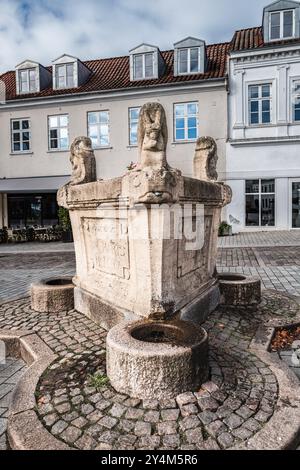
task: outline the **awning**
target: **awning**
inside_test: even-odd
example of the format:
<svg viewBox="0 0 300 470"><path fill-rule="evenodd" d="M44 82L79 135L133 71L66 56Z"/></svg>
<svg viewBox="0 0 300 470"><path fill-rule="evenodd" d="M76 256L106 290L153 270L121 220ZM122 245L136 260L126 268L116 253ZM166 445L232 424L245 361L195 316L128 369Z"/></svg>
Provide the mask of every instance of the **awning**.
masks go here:
<svg viewBox="0 0 300 470"><path fill-rule="evenodd" d="M0 193L36 193L55 192L61 187L70 181L70 176L57 176L53 177L42 177L20 178L5 178L7 179L0 178Z"/></svg>

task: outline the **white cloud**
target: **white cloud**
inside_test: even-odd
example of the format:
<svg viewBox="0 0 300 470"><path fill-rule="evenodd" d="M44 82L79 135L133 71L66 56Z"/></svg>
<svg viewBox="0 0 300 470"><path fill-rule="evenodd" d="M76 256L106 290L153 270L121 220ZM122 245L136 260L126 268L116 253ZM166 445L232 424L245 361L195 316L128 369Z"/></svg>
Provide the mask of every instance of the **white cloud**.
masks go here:
<svg viewBox="0 0 300 470"><path fill-rule="evenodd" d="M36 0L0 0L0 68L1 72L11 68L25 59L37 60L46 65L50 64L52 60L66 52L84 59L97 58L127 54L128 50L142 42L147 42L158 45L162 49L172 48L173 43L190 34L204 39L209 43L230 40L234 30L261 24L262 12L263 7L270 2L263 0L185 0Z"/></svg>

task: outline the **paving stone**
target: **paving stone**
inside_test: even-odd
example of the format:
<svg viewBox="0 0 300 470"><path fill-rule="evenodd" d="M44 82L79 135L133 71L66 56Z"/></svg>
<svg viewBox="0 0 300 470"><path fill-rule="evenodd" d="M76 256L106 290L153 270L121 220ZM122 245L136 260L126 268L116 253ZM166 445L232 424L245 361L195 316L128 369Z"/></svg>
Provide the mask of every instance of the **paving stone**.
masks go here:
<svg viewBox="0 0 300 470"><path fill-rule="evenodd" d="M266 413L266 412L260 410L259 412L255 414L255 419L261 423L265 423L269 420L270 416L270 413Z"/></svg>
<svg viewBox="0 0 300 470"><path fill-rule="evenodd" d="M183 432L190 429L193 429L199 426L200 424L199 418L196 416L189 416L191 417L186 417L182 420L180 420L179 425L179 427Z"/></svg>
<svg viewBox="0 0 300 470"><path fill-rule="evenodd" d="M79 416L78 412L74 411L73 411L70 413L64 414L62 417L63 420L69 422L73 421L75 419Z"/></svg>
<svg viewBox="0 0 300 470"><path fill-rule="evenodd" d="M159 404L158 400L143 400L143 408L146 410L157 410L159 408Z"/></svg>
<svg viewBox="0 0 300 470"><path fill-rule="evenodd" d="M82 450L86 450L93 449L96 447L97 443L94 438L90 435L86 433L84 433L83 436L78 439L75 443L78 448Z"/></svg>
<svg viewBox="0 0 300 470"><path fill-rule="evenodd" d="M185 431L184 435L186 440L188 444L198 444L203 443L203 436L202 431L200 427L196 428Z"/></svg>
<svg viewBox="0 0 300 470"><path fill-rule="evenodd" d="M246 421L245 422L243 426L251 431L255 432L257 431L261 428L261 424L256 421L255 419L251 418Z"/></svg>
<svg viewBox="0 0 300 470"><path fill-rule="evenodd" d="M54 407L49 403L42 405L38 407L40 415L43 416L48 414L53 413L54 409Z"/></svg>
<svg viewBox="0 0 300 470"><path fill-rule="evenodd" d="M117 403L112 406L113 407L109 410L109 414L114 417L116 418L120 418L123 416L127 409L126 407L120 404Z"/></svg>
<svg viewBox="0 0 300 470"><path fill-rule="evenodd" d="M167 435L176 434L177 430L177 422L173 421L171 422L162 422L157 424L157 431L159 435Z"/></svg>
<svg viewBox="0 0 300 470"><path fill-rule="evenodd" d="M151 435L151 429L152 431L151 424L146 422L141 421L137 421L134 428L134 434L139 437Z"/></svg>
<svg viewBox="0 0 300 470"><path fill-rule="evenodd" d="M218 442L221 446L222 447L226 449L233 445L234 441L234 439L231 434L228 433L228 432L224 432L220 434L217 439Z"/></svg>
<svg viewBox="0 0 300 470"><path fill-rule="evenodd" d="M88 420L82 417L80 417L76 418L74 421L73 420L71 424L74 426L75 426L80 429L84 427L88 422Z"/></svg>
<svg viewBox="0 0 300 470"><path fill-rule="evenodd" d="M247 440L252 436L253 432L248 429L244 427L240 427L240 428L232 430L232 434L236 437L242 440Z"/></svg>
<svg viewBox="0 0 300 470"><path fill-rule="evenodd" d="M205 411L200 413L199 412L198 416L201 422L205 425L207 425L216 420L217 420L217 415L214 413L210 411Z"/></svg>
<svg viewBox="0 0 300 470"><path fill-rule="evenodd" d="M135 421L123 419L121 419L118 426L121 431L127 433L131 432L134 429L135 425Z"/></svg>
<svg viewBox="0 0 300 470"><path fill-rule="evenodd" d="M161 439L160 437L156 435L151 435L153 436L144 436L139 438L137 442L137 447L141 449L142 448L146 448L152 450L158 448L160 444Z"/></svg>
<svg viewBox="0 0 300 470"><path fill-rule="evenodd" d="M179 409L167 409L161 411L161 417L163 421L176 421L178 418L180 413Z"/></svg>
<svg viewBox="0 0 300 470"><path fill-rule="evenodd" d="M54 435L58 435L62 433L68 426L68 425L65 421L61 420L60 420L54 424L51 429L51 433Z"/></svg>
<svg viewBox="0 0 300 470"><path fill-rule="evenodd" d="M63 404L56 406L56 411L61 414L68 413L71 409L71 407L69 403L63 403Z"/></svg>
<svg viewBox="0 0 300 470"><path fill-rule="evenodd" d="M68 428L60 434L60 437L68 443L72 444L81 436L82 432L81 430L73 426L68 426Z"/></svg>
<svg viewBox="0 0 300 470"><path fill-rule="evenodd" d="M117 424L118 420L115 418L107 416L104 416L104 417L100 419L99 424L104 427L110 429L111 429Z"/></svg>
<svg viewBox="0 0 300 470"><path fill-rule="evenodd" d="M144 412L142 409L134 408L128 408L128 409L126 412L125 417L126 419L139 420L143 417Z"/></svg>
<svg viewBox="0 0 300 470"><path fill-rule="evenodd" d="M47 427L51 427L58 419L58 417L55 413L53 414L44 416L43 420L45 424Z"/></svg>
<svg viewBox="0 0 300 470"><path fill-rule="evenodd" d="M198 404L201 410L204 411L208 410L209 411L215 411L219 408L219 404L214 398L210 397L203 397L199 399L198 400Z"/></svg>
<svg viewBox="0 0 300 470"><path fill-rule="evenodd" d="M216 420L208 425L206 428L207 432L213 437L216 438L222 433L227 431L227 429L223 422L219 420Z"/></svg>
<svg viewBox="0 0 300 470"><path fill-rule="evenodd" d="M102 399L98 401L95 406L96 406L97 409L101 411L104 410L105 410L111 406L112 404L112 402L104 399Z"/></svg>
<svg viewBox="0 0 300 470"><path fill-rule="evenodd" d="M93 412L95 410L93 406L87 403L85 403L81 406L81 410L82 414L86 416Z"/></svg>
<svg viewBox="0 0 300 470"><path fill-rule="evenodd" d="M103 443L105 443L111 445L114 443L119 436L119 434L113 431L106 431L101 434L100 434L98 438L98 442Z"/></svg>
<svg viewBox="0 0 300 470"><path fill-rule="evenodd" d="M207 382L202 385L202 389L207 390L210 394L219 390L218 384L217 386L214 382L210 381L208 382Z"/></svg>
<svg viewBox="0 0 300 470"><path fill-rule="evenodd" d="M237 414L243 418L246 419L250 418L253 414L253 410L249 409L247 406L243 406L237 410L236 413Z"/></svg>
<svg viewBox="0 0 300 470"><path fill-rule="evenodd" d="M225 424L232 430L238 428L244 421L244 419L239 416L235 414L231 414L231 415L227 417L224 421Z"/></svg>
<svg viewBox="0 0 300 470"><path fill-rule="evenodd" d="M185 405L191 404L196 402L196 398L194 394L191 392L186 392L188 393L184 393L177 396L176 399L177 403L180 408Z"/></svg>
<svg viewBox="0 0 300 470"><path fill-rule="evenodd" d="M150 411L146 411L143 418L145 422L156 423L158 423L160 418L160 414L158 411L152 410L148 410ZM167 411L166 409L165 411Z"/></svg>
<svg viewBox="0 0 300 470"><path fill-rule="evenodd" d="M118 450L122 449L124 447L129 446L133 446L137 440L139 438L133 434L127 434L118 437L117 444L116 446Z"/></svg>
<svg viewBox="0 0 300 470"><path fill-rule="evenodd" d="M162 437L163 446L173 448L178 448L180 445L180 436L177 434L173 434L175 435L166 435Z"/></svg>
<svg viewBox="0 0 300 470"><path fill-rule="evenodd" d="M175 399L161 399L163 400L159 400L159 403L160 409L171 409L176 408L176 403Z"/></svg>

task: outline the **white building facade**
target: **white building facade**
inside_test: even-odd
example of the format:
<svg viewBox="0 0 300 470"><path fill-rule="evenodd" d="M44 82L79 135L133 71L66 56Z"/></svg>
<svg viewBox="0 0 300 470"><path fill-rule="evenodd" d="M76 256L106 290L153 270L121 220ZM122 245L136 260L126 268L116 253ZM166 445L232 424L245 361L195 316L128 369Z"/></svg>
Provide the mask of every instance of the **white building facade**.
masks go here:
<svg viewBox="0 0 300 470"><path fill-rule="evenodd" d="M265 8L262 27L236 32L228 62L229 85L230 89L228 97L228 139L226 151L226 173L223 177L233 190L233 200L226 210L226 219L233 227L234 232L258 230L286 230L300 228L300 47L299 43L300 33L299 25L300 11L298 2L278 1Z"/></svg>

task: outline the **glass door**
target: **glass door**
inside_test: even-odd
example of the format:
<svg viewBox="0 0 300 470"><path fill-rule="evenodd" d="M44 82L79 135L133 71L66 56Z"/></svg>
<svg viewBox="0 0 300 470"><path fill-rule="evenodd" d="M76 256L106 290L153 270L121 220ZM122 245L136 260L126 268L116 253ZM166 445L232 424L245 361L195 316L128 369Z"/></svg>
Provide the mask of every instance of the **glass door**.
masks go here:
<svg viewBox="0 0 300 470"><path fill-rule="evenodd" d="M295 181L297 182L292 182L292 228L300 228L300 181Z"/></svg>

